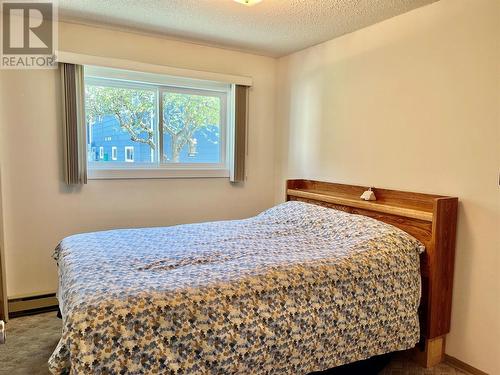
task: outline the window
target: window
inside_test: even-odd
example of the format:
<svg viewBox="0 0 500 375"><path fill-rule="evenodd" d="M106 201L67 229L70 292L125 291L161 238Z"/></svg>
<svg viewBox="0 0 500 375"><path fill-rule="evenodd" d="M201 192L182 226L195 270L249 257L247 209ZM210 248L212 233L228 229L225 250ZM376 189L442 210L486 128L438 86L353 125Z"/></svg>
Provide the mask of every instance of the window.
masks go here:
<svg viewBox="0 0 500 375"><path fill-rule="evenodd" d="M125 162L134 162L134 147L132 146L125 146Z"/></svg>
<svg viewBox="0 0 500 375"><path fill-rule="evenodd" d="M87 130L88 169L90 178L137 177L229 177L228 146L232 127L227 124L233 117L234 108L230 105L234 86L222 83L174 77L155 74L85 66L85 115ZM110 160L105 150L111 150ZM98 158L94 153L99 148Z"/></svg>

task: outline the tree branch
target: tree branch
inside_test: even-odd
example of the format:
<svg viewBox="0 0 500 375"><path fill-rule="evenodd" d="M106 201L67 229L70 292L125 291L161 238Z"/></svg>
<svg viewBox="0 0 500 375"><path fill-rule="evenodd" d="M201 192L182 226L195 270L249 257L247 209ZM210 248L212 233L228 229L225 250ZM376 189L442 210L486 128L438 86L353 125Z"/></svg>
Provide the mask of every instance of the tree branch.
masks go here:
<svg viewBox="0 0 500 375"><path fill-rule="evenodd" d="M147 128L148 138L146 139L140 138L137 133L134 129L132 125L123 120L121 115L118 111L114 113L116 114L115 115L118 119L120 125L128 131L130 135L131 140L135 142L147 144L154 150L156 146L152 140L152 134L153 136L151 129ZM139 125L142 125L142 121L141 124Z"/></svg>

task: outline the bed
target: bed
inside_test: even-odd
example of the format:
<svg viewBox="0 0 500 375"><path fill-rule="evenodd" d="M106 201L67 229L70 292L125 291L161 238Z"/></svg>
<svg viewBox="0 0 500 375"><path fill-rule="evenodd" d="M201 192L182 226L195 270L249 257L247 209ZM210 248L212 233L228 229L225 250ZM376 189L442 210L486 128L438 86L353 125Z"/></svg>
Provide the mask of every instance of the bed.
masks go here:
<svg viewBox="0 0 500 375"><path fill-rule="evenodd" d="M422 339L421 330L421 256L424 252L424 243L400 228L363 214L354 215L337 202L333 208L326 198L318 199L326 190L309 189L306 180L288 181L287 201L249 219L154 228L116 230L75 235L64 239L57 248L54 256L58 264L60 285L58 297L63 320L62 337L48 364L54 374L132 373L191 374L305 374L331 368L385 353L413 348ZM429 287L424 278L424 292ZM424 321L426 331L429 322Z"/></svg>

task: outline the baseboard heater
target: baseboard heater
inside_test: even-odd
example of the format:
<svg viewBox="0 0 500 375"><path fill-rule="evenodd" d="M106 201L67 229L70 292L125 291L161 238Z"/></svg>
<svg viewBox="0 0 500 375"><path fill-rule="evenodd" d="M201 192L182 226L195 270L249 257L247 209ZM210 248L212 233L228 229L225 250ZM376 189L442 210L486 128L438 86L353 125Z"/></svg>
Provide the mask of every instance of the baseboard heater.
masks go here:
<svg viewBox="0 0 500 375"><path fill-rule="evenodd" d="M14 317L19 315L23 315L44 310L49 311L53 310L57 310L58 306L58 301L54 293L48 294L40 295L18 298L8 300L8 307L9 317Z"/></svg>

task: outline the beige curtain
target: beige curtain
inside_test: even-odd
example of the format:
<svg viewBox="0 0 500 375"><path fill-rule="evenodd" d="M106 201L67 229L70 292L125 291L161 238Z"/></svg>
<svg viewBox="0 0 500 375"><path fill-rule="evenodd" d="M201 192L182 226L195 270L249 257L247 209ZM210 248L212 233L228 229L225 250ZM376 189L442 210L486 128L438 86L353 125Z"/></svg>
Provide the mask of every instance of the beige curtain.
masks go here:
<svg viewBox="0 0 500 375"><path fill-rule="evenodd" d="M86 134L84 108L84 91L83 66L79 65L65 63L61 63L60 67L62 86L63 127L64 131L64 156L65 180L67 184L87 184L87 163L86 140Z"/></svg>
<svg viewBox="0 0 500 375"><path fill-rule="evenodd" d="M230 176L230 181L235 183L244 182L246 176L245 171L245 160L246 156L247 134L248 110L248 95L249 87L240 85L235 85L235 119L234 142L234 160Z"/></svg>

